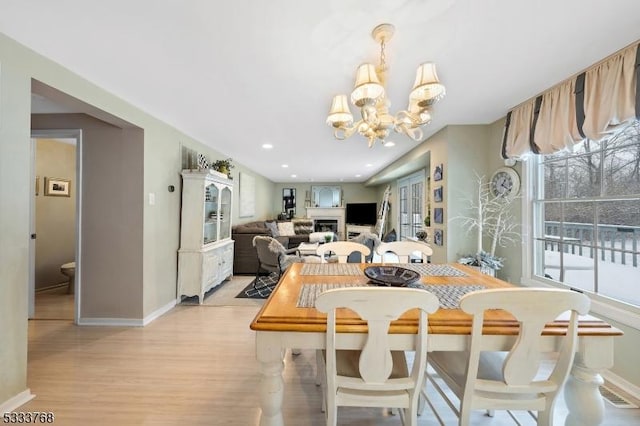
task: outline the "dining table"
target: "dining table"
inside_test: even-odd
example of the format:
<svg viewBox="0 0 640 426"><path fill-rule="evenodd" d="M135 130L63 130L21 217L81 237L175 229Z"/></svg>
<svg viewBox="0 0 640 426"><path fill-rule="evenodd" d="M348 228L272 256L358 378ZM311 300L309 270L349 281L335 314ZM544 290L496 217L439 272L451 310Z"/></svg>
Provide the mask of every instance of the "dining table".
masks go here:
<svg viewBox="0 0 640 426"><path fill-rule="evenodd" d="M285 382L283 378L284 358L287 349L324 349L326 337L326 315L315 309L314 300L319 293L335 288L375 285L365 273L374 270L379 273L387 267L393 273L406 269L419 273L419 278L407 286L420 288L434 293L440 299L440 309L428 317L428 351L466 351L470 342L471 317L459 308L459 300L464 294L485 289L508 288L516 285L482 273L470 266L456 263L442 264L420 263L402 264L338 263L296 263L289 267L250 325L256 336L256 353L260 374L260 426L281 426L287 424L282 412ZM604 403L598 387L604 382L601 373L613 365L614 339L623 334L620 330L594 316L581 316L579 320L577 352L564 392L568 413L564 424L574 426L601 425L604 417ZM504 351L513 346L520 326L512 315L502 310L485 311L483 332L487 343L486 350ZM349 309L339 309L337 313L337 332L344 349L361 349L367 332L366 323ZM414 351L414 336L417 331L418 310L411 310L392 322L389 329L389 340L392 350ZM568 324L568 312L545 326L541 340L542 350L550 352L557 351Z"/></svg>

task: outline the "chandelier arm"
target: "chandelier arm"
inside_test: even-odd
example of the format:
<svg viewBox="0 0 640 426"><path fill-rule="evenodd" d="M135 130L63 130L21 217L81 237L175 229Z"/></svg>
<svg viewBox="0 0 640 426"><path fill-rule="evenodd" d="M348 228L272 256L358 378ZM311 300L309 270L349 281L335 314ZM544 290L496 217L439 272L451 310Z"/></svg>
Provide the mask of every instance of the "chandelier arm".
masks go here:
<svg viewBox="0 0 640 426"><path fill-rule="evenodd" d="M423 138L423 132L421 128L420 127L410 128L402 123L401 127L402 129L402 133L404 133L413 140L417 142L421 141Z"/></svg>
<svg viewBox="0 0 640 426"><path fill-rule="evenodd" d="M337 128L334 132L334 137L339 140L344 140L348 138L354 134L358 129L358 128L363 122L363 120L359 120L359 121L355 123L351 126L344 126Z"/></svg>

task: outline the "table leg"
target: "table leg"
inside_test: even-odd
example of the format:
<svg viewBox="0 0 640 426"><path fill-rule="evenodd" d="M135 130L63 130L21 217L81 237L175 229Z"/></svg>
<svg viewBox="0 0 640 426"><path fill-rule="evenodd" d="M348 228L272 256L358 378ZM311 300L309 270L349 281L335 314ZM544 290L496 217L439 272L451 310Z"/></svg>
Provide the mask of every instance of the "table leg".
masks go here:
<svg viewBox="0 0 640 426"><path fill-rule="evenodd" d="M570 426L594 426L602 424L604 417L604 401L599 391L599 387L604 382L597 370L591 369L574 362L570 375L565 385L564 394L569 413L565 421L565 425Z"/></svg>
<svg viewBox="0 0 640 426"><path fill-rule="evenodd" d="M282 408L284 384L282 374L284 367L284 352L279 343L278 336L273 333L263 332L256 332L256 350L261 376L259 391L261 411L260 418L260 426L283 426L284 424L282 413Z"/></svg>

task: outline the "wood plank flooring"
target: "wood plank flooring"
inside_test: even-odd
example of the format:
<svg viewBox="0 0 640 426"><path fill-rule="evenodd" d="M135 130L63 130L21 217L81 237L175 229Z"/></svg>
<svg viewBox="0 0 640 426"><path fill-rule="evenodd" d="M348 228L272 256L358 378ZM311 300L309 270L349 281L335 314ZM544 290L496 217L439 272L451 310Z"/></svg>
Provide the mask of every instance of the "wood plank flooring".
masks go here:
<svg viewBox="0 0 640 426"><path fill-rule="evenodd" d="M225 292L214 291L204 302L217 296L228 298L220 306L204 305L180 305L144 328L112 327L77 327L69 320L29 321L28 385L37 398L21 407L18 411L52 411L57 425L257 425L259 416L258 386L259 380L258 366L255 357L254 333L248 328L260 305L235 306L231 294L236 294L250 281L250 277L238 277L226 284ZM324 426L324 415L320 411L320 389L315 386L315 355L313 351L304 351L295 357L288 353L285 359L285 376L284 418L288 425ZM341 409L339 413L339 424L348 426L379 425L401 425L400 418L375 409ZM616 409L607 404L607 426L640 424L640 409ZM478 412L473 424L498 426L515 424L504 412L496 412L496 417L490 418ZM419 422L420 426L437 425L435 417L427 408ZM438 404L447 425L455 425L455 419L447 408ZM556 412L557 423L562 425L566 412L563 403L559 403ZM534 423L530 418L524 425Z"/></svg>

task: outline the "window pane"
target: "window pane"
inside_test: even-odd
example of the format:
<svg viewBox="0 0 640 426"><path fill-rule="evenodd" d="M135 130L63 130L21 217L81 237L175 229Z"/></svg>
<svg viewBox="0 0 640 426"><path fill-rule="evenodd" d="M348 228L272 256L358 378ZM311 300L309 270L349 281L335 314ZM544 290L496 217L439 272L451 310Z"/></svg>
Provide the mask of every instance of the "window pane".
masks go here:
<svg viewBox="0 0 640 426"><path fill-rule="evenodd" d="M637 120L607 140L606 145L607 148L619 148L630 143L637 143L640 139L640 121Z"/></svg>
<svg viewBox="0 0 640 426"><path fill-rule="evenodd" d="M572 198L594 197L600 195L600 164L601 152L595 152L568 159L568 180L567 197Z"/></svg>
<svg viewBox="0 0 640 426"><path fill-rule="evenodd" d="M604 172L605 194L611 196L640 194L640 144L635 144L627 145L618 149L605 151Z"/></svg>
<svg viewBox="0 0 640 426"><path fill-rule="evenodd" d="M561 161L547 162L544 163L544 199L550 199L565 198L566 194L566 160Z"/></svg>

